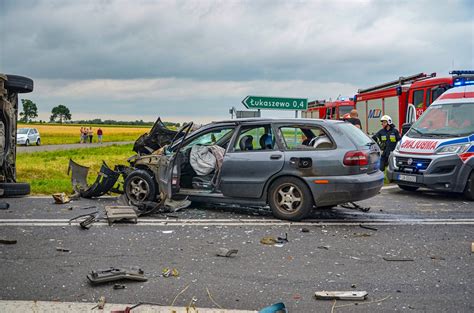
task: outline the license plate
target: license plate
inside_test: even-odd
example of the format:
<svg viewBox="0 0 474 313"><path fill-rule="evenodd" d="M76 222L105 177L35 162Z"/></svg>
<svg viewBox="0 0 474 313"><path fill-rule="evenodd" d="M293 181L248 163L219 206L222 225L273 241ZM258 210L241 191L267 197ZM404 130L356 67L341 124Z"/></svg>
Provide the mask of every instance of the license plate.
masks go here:
<svg viewBox="0 0 474 313"><path fill-rule="evenodd" d="M404 175L400 174L399 176L398 174L398 180L402 181L415 182L416 182L416 176L410 175Z"/></svg>

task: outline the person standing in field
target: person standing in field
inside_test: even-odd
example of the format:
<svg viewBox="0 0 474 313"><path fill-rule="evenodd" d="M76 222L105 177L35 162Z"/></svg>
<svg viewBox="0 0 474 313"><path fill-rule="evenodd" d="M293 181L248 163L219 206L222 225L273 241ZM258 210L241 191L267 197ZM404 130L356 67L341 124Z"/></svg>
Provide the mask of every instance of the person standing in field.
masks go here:
<svg viewBox="0 0 474 313"><path fill-rule="evenodd" d="M101 145L102 141L103 132L101 128L100 127L97 131L98 141Z"/></svg>
<svg viewBox="0 0 474 313"><path fill-rule="evenodd" d="M82 144L84 141L84 127L81 127L80 130L80 143Z"/></svg>
<svg viewBox="0 0 474 313"><path fill-rule="evenodd" d="M91 126L88 133L89 141L89 143L92 143L93 137L93 131Z"/></svg>

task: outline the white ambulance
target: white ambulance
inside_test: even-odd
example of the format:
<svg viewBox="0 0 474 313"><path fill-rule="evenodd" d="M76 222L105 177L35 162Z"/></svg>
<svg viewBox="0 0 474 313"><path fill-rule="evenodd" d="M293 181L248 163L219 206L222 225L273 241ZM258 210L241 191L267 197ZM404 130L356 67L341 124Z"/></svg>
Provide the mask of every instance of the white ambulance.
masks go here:
<svg viewBox="0 0 474 313"><path fill-rule="evenodd" d="M463 193L469 200L474 200L474 80L466 80L466 85L452 88L443 93L425 112L413 125L404 136L390 156L387 174L389 181L396 183L403 190L416 191L420 186L436 190Z"/></svg>

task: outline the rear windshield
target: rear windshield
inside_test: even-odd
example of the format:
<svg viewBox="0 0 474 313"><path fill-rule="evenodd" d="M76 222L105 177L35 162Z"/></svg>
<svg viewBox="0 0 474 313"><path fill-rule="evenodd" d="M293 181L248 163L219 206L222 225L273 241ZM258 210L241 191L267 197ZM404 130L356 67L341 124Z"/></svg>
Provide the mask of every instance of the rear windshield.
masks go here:
<svg viewBox="0 0 474 313"><path fill-rule="evenodd" d="M446 104L431 105L427 111L423 113L419 120L411 127L408 135L411 137L419 137L424 136L437 137L466 136L474 133L474 103L444 103Z"/></svg>
<svg viewBox="0 0 474 313"><path fill-rule="evenodd" d="M349 138L353 141L356 146L366 146L372 143L373 142L371 138L366 135L363 131L352 124L348 122L343 122L345 123L339 123L334 126L340 127Z"/></svg>
<svg viewBox="0 0 474 313"><path fill-rule="evenodd" d="M21 128L17 130L17 133L20 134L27 134L28 133L28 129Z"/></svg>

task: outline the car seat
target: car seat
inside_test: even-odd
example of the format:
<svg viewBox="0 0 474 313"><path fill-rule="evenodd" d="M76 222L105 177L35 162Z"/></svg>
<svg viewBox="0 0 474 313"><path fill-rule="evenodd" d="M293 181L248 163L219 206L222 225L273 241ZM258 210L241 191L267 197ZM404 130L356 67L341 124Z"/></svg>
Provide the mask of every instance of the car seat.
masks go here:
<svg viewBox="0 0 474 313"><path fill-rule="evenodd" d="M239 144L240 150L243 151L253 150L253 136L249 135L245 135L240 139Z"/></svg>
<svg viewBox="0 0 474 313"><path fill-rule="evenodd" d="M273 145L272 138L270 134L264 134L260 137L259 142L262 150L269 149L273 149Z"/></svg>
<svg viewBox="0 0 474 313"><path fill-rule="evenodd" d="M332 147L332 143L330 139L326 136L324 135L313 138L312 141L311 139L310 145L317 149L318 148L330 148Z"/></svg>

